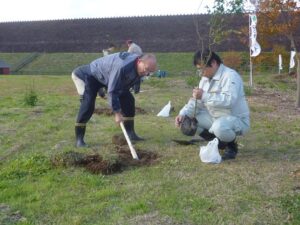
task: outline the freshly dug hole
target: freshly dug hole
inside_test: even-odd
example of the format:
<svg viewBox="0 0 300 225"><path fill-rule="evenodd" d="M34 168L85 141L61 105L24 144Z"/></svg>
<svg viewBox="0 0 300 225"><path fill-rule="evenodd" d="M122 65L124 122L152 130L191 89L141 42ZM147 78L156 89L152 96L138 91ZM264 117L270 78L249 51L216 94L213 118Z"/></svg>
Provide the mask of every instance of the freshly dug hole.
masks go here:
<svg viewBox="0 0 300 225"><path fill-rule="evenodd" d="M117 153L117 158L109 160L104 160L102 156L96 153L90 154L81 153L73 151L67 152L61 155L57 155L51 158L51 161L54 166L58 166L62 165L67 167L70 166L77 166L86 168L89 171L94 174L103 174L107 175L116 173L121 171L128 167L137 166L148 166L153 164L158 160L158 155L153 152L140 149L136 149L137 155L138 153L139 160L133 160L131 153L124 136L120 135L113 135L112 139L114 146L112 150Z"/></svg>

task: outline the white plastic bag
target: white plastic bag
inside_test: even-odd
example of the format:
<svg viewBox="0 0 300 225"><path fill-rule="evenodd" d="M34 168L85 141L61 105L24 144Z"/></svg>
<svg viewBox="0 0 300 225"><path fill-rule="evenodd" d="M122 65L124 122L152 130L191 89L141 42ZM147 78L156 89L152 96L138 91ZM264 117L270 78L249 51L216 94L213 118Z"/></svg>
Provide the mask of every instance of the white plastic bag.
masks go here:
<svg viewBox="0 0 300 225"><path fill-rule="evenodd" d="M171 108L171 101L169 101L167 105L165 105L162 109L157 115L157 116L164 117L169 117L169 115Z"/></svg>
<svg viewBox="0 0 300 225"><path fill-rule="evenodd" d="M214 138L212 141L208 142L207 146L202 146L200 147L200 151L199 155L202 162L209 163L220 163L222 160L221 156L218 149L218 144L219 142L217 138Z"/></svg>

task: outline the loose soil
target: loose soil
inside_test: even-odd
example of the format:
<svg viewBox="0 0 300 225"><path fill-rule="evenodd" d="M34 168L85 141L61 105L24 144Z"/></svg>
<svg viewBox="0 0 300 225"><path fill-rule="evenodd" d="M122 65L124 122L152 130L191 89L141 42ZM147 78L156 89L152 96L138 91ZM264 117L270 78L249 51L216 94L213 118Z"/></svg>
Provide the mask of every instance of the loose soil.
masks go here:
<svg viewBox="0 0 300 225"><path fill-rule="evenodd" d="M68 166L75 166L84 167L90 172L94 174L102 174L107 175L116 173L120 172L129 167L144 166L148 166L154 164L158 159L158 155L153 152L140 149L136 149L137 155L138 153L139 160L133 160L130 150L124 137L120 135L115 135L112 139L114 146L113 151L117 152L117 158L110 160L104 160L102 156L96 153L90 154L81 153L73 151L66 152L62 155L57 155L51 158L51 161L54 166L61 166L59 165Z"/></svg>

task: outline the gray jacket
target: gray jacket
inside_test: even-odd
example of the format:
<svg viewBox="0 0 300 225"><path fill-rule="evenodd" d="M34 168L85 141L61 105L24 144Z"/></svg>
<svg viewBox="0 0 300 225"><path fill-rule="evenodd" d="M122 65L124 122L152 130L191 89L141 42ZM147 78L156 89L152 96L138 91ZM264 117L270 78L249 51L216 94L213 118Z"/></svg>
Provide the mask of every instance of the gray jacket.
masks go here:
<svg viewBox="0 0 300 225"><path fill-rule="evenodd" d="M110 106L114 112L120 112L121 108L120 105L119 96L123 93L127 91L136 84L140 84L140 77L137 72L136 63L138 55L125 52L119 52L121 53L116 53L97 59L90 63L91 74L101 83L107 87L107 91L109 99Z"/></svg>

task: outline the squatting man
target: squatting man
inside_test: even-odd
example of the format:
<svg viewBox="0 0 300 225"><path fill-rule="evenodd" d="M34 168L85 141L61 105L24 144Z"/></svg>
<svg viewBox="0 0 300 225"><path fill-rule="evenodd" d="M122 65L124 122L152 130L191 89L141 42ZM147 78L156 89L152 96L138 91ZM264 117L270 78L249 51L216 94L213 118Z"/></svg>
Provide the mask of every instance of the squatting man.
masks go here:
<svg viewBox="0 0 300 225"><path fill-rule="evenodd" d="M250 128L249 108L245 98L243 83L240 75L235 71L225 66L219 56L213 51L206 50L204 51L197 51L194 56L194 65L201 71L202 75L198 88L193 89L192 96L193 96L185 106L180 110L179 114L175 119L175 125L180 128L185 116L191 117L195 117L197 121L197 126L192 135L198 134L207 141L213 140L216 136L219 140L219 149L225 149L224 154L222 157L223 160L234 159L238 152L238 146L235 138L240 135L244 135Z"/></svg>
<svg viewBox="0 0 300 225"><path fill-rule="evenodd" d="M73 71L72 76L79 79L73 79L76 87L81 87L82 99L75 126L76 146L79 147L85 147L86 145L84 139L87 123L93 114L95 106L95 102L98 90L102 88L108 89L107 90L109 104L114 114L116 123L120 124L122 121L130 139L135 141L142 140L135 132L134 127L135 105L135 100L129 89L140 82L142 77L147 76L156 71L157 67L157 63L155 55L151 54L147 54L140 56L136 54L132 54L127 52L121 52L105 56L92 61L90 64L81 66L77 68Z"/></svg>

